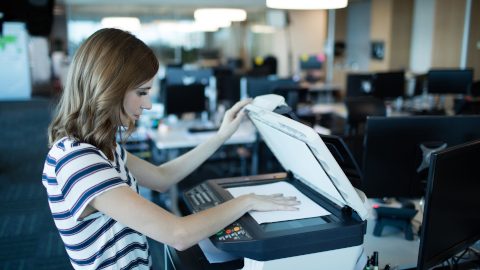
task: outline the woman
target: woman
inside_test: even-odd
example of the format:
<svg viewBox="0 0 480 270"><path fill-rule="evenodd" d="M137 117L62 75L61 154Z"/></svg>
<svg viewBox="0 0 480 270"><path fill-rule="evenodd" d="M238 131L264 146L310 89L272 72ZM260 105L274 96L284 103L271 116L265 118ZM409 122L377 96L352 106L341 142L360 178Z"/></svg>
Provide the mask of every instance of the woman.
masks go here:
<svg viewBox="0 0 480 270"><path fill-rule="evenodd" d="M253 194L242 196L205 211L185 217L177 217L140 196L138 192L138 184L163 192L192 172L220 147L237 129L243 117L241 110L249 101L239 102L227 111L217 135L180 157L157 167L132 155L114 141L116 132L121 126L127 129L127 134L131 133L143 110L152 108L149 93L159 64L152 51L141 41L129 33L115 29L103 29L96 32L83 43L77 51L72 62L63 94L57 108L57 112L49 128L49 143L51 148L47 156L42 178L48 194L49 203L53 217L73 266L77 269L112 269L149 268L152 264L145 235L179 250L184 250L225 227L249 211L295 210L298 203L295 198L280 195L262 196Z"/></svg>

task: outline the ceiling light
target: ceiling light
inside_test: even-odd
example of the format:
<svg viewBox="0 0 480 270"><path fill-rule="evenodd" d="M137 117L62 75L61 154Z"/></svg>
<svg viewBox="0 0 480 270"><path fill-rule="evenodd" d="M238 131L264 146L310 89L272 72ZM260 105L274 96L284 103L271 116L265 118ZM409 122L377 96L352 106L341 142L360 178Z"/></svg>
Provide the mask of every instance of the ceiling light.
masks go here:
<svg viewBox="0 0 480 270"><path fill-rule="evenodd" d="M101 20L101 24L103 28L116 28L131 32L139 30L141 28L141 24L139 19L135 17L106 17Z"/></svg>
<svg viewBox="0 0 480 270"><path fill-rule="evenodd" d="M276 29L274 27L267 25L265 25L255 24L251 26L251 30L253 33L262 34L271 34L275 33Z"/></svg>
<svg viewBox="0 0 480 270"><path fill-rule="evenodd" d="M185 33L198 32L214 32L218 30L218 26L217 26L210 24L205 24L194 21L158 21L157 26L160 31L179 32Z"/></svg>
<svg viewBox="0 0 480 270"><path fill-rule="evenodd" d="M301 10L324 9L334 9L343 8L348 5L348 0L266 0L267 7L277 9L288 9Z"/></svg>
<svg viewBox="0 0 480 270"><path fill-rule="evenodd" d="M219 8L201 8L203 9L198 9L194 11L194 16L195 20L202 21L206 21L214 19L224 21L245 21L247 17L247 14L245 10L241 9Z"/></svg>

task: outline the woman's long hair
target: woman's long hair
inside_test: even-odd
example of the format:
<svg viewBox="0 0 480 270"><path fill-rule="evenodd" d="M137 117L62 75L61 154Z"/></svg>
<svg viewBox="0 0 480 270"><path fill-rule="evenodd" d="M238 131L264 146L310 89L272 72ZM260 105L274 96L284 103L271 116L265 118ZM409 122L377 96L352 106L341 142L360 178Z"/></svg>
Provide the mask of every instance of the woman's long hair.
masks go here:
<svg viewBox="0 0 480 270"><path fill-rule="evenodd" d="M50 148L58 139L66 136L96 146L112 161L115 147L115 134L121 125L128 127L126 133L130 135L134 128L133 120L128 123L121 123L121 115L126 115L123 106L123 100L126 92L136 88L154 77L158 70L159 65L156 57L150 48L130 33L116 29L101 29L89 37L80 47L75 54L69 70L64 91L61 97L53 120L49 127L49 144Z"/></svg>

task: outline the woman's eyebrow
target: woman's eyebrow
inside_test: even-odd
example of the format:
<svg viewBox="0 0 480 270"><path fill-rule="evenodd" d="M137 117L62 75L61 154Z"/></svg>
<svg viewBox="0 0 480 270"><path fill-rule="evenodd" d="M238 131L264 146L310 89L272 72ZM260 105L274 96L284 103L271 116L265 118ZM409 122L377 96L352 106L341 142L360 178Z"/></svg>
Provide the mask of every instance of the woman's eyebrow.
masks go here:
<svg viewBox="0 0 480 270"><path fill-rule="evenodd" d="M137 88L137 90L148 90L152 88L150 87L141 87Z"/></svg>

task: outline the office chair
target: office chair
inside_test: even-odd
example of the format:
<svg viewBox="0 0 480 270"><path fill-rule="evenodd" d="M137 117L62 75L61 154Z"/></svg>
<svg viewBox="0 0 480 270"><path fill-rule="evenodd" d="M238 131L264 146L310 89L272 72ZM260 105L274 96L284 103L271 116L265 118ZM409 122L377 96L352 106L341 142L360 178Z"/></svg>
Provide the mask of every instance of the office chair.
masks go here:
<svg viewBox="0 0 480 270"><path fill-rule="evenodd" d="M480 97L480 80L473 82L470 86L470 95L473 97Z"/></svg>
<svg viewBox="0 0 480 270"><path fill-rule="evenodd" d="M386 116L386 107L383 101L379 99L372 97L357 97L353 98L351 97L346 99L345 102L348 114L347 119L347 127L346 134L348 135L363 134L363 126L365 123L368 116Z"/></svg>
<svg viewBox="0 0 480 270"><path fill-rule="evenodd" d="M344 132L344 136L345 141L350 148L358 164L362 166L364 130L365 124L368 116L386 116L386 106L382 100L369 96L363 97L351 97L346 99L345 102L348 114Z"/></svg>
<svg viewBox="0 0 480 270"><path fill-rule="evenodd" d="M469 91L469 95L459 98L455 98L454 103L454 111L456 115L471 115L480 114L480 81L474 81L470 86Z"/></svg>

